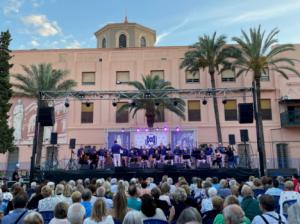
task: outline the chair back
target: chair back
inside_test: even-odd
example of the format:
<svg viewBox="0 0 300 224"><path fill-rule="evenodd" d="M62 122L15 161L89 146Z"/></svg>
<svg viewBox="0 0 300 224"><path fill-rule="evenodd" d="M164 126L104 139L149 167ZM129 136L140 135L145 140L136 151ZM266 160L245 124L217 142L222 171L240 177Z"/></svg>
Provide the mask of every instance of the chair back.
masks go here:
<svg viewBox="0 0 300 224"><path fill-rule="evenodd" d="M122 221L114 218L113 221L114 219L114 224L122 224Z"/></svg>
<svg viewBox="0 0 300 224"><path fill-rule="evenodd" d="M275 205L275 210L278 214L280 211L280 206L279 202L280 196L273 196Z"/></svg>
<svg viewBox="0 0 300 224"><path fill-rule="evenodd" d="M146 219L146 221L145 219L143 223L146 224L168 224L168 222L163 220L155 219Z"/></svg>
<svg viewBox="0 0 300 224"><path fill-rule="evenodd" d="M253 190L254 194L254 197L257 198L261 195L265 193L265 190L263 189L255 189Z"/></svg>
<svg viewBox="0 0 300 224"><path fill-rule="evenodd" d="M44 220L44 224L48 224L54 216L54 212L52 211L42 211L40 212L39 212L42 216Z"/></svg>
<svg viewBox="0 0 300 224"><path fill-rule="evenodd" d="M284 201L282 204L282 208L283 214L286 218L287 220L288 216L288 208L294 204L297 203L297 200L286 200L288 201Z"/></svg>

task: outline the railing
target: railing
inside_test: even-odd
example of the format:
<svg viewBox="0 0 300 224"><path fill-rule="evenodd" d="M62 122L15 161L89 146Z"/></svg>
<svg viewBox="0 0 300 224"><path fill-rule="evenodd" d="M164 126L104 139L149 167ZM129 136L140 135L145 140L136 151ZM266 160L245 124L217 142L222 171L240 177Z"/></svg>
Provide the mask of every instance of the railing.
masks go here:
<svg viewBox="0 0 300 224"><path fill-rule="evenodd" d="M300 111L287 111L280 114L281 122L281 126L284 127L299 127L300 125Z"/></svg>

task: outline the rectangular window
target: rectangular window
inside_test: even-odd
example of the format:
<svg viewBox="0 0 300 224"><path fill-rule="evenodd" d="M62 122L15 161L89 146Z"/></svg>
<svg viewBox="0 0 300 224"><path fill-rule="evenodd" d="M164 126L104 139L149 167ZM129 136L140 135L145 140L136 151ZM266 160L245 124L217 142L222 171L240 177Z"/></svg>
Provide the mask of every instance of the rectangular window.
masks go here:
<svg viewBox="0 0 300 224"><path fill-rule="evenodd" d="M190 100L192 101L188 101L188 121L201 121L201 106L200 101L196 100Z"/></svg>
<svg viewBox="0 0 300 224"><path fill-rule="evenodd" d="M118 110L124 105L128 103L125 102L118 102L117 105L116 110L117 108L116 115L116 123L128 123L129 119L129 111L128 109L120 111Z"/></svg>
<svg viewBox="0 0 300 224"><path fill-rule="evenodd" d="M260 79L262 81L269 81L270 79L269 74L262 73Z"/></svg>
<svg viewBox="0 0 300 224"><path fill-rule="evenodd" d="M128 83L130 79L130 75L129 71L117 71L116 74L116 84L124 84Z"/></svg>
<svg viewBox="0 0 300 224"><path fill-rule="evenodd" d="M200 81L200 73L199 71L197 72L186 71L185 73L186 83L199 83Z"/></svg>
<svg viewBox="0 0 300 224"><path fill-rule="evenodd" d="M280 143L276 145L277 152L277 156L278 168L289 168L289 160L288 145L284 143Z"/></svg>
<svg viewBox="0 0 300 224"><path fill-rule="evenodd" d="M233 121L237 120L237 104L236 100L227 100L226 104L224 104L224 111L225 117L225 121Z"/></svg>
<svg viewBox="0 0 300 224"><path fill-rule="evenodd" d="M90 102L86 103L82 103L81 106L81 123L93 123L93 116L94 104Z"/></svg>
<svg viewBox="0 0 300 224"><path fill-rule="evenodd" d="M151 70L150 74L153 76L157 75L161 78L159 79L164 79L164 70Z"/></svg>
<svg viewBox="0 0 300 224"><path fill-rule="evenodd" d="M272 120L272 115L271 104L271 100L269 99L261 99L261 111L262 119L265 120Z"/></svg>
<svg viewBox="0 0 300 224"><path fill-rule="evenodd" d="M157 108L157 112L155 116L155 122L165 122L164 107L165 106L160 106Z"/></svg>
<svg viewBox="0 0 300 224"><path fill-rule="evenodd" d="M222 80L222 82L235 82L236 78L235 77L235 71L231 69L227 69L223 70L221 74Z"/></svg>
<svg viewBox="0 0 300 224"><path fill-rule="evenodd" d="M95 85L95 72L82 72L82 85Z"/></svg>

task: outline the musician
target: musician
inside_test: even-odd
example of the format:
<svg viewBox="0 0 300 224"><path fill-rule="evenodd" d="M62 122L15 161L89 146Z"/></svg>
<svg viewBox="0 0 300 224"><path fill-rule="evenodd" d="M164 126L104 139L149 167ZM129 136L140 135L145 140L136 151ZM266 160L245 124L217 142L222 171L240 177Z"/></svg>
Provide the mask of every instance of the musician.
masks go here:
<svg viewBox="0 0 300 224"><path fill-rule="evenodd" d="M172 154L171 150L169 150L168 149L167 154L165 157L165 161L164 159L165 163L165 164L172 165L173 165L174 156Z"/></svg>
<svg viewBox="0 0 300 224"><path fill-rule="evenodd" d="M98 151L99 161L99 165L97 165L101 168L104 168L105 160L105 148L103 148L101 147Z"/></svg>
<svg viewBox="0 0 300 224"><path fill-rule="evenodd" d="M162 158L163 161L167 153L167 147L166 147L161 143L159 147L158 147L160 151L160 155Z"/></svg>
<svg viewBox="0 0 300 224"><path fill-rule="evenodd" d="M149 154L147 150L148 149L143 149L143 151L141 157L141 164L143 168L148 168L149 166Z"/></svg>
<svg viewBox="0 0 300 224"><path fill-rule="evenodd" d="M212 160L213 148L212 144L209 144L209 146L205 148L205 155L207 159L207 161L211 168L212 164Z"/></svg>
<svg viewBox="0 0 300 224"><path fill-rule="evenodd" d="M113 163L115 167L120 167L121 165L121 153L120 155L122 147L118 144L117 140L115 140L113 146L111 148L111 152L113 156Z"/></svg>
<svg viewBox="0 0 300 224"><path fill-rule="evenodd" d="M90 165L90 169L96 169L98 164L99 157L97 153L96 146L94 146L90 148L89 155Z"/></svg>
<svg viewBox="0 0 300 224"><path fill-rule="evenodd" d="M151 145L148 151L149 157L149 162L151 167L153 167L155 160L154 155L156 150L154 150L156 149L152 146Z"/></svg>
<svg viewBox="0 0 300 224"><path fill-rule="evenodd" d="M215 149L214 157L213 162L213 166L216 164L220 169L222 166L222 156L219 150L217 149Z"/></svg>
<svg viewBox="0 0 300 224"><path fill-rule="evenodd" d="M219 143L217 147L217 148L221 155L222 159L221 163L222 167L225 167L225 163L226 149L225 151L226 148L221 144L223 143Z"/></svg>
<svg viewBox="0 0 300 224"><path fill-rule="evenodd" d="M160 153L159 147L155 150L155 154L153 156L154 162L154 166L158 166L156 165L160 163L163 161L162 157Z"/></svg>
<svg viewBox="0 0 300 224"><path fill-rule="evenodd" d="M133 145L129 152L129 162L135 164L138 162L137 155L137 151L139 150L135 147Z"/></svg>
<svg viewBox="0 0 300 224"><path fill-rule="evenodd" d="M175 149L174 150L174 156L175 160L174 158L175 161L173 162L177 163L181 163L182 150L180 149L179 145L176 145Z"/></svg>
<svg viewBox="0 0 300 224"><path fill-rule="evenodd" d="M141 162L141 158L144 150L143 146L139 146L141 147L137 149L137 158L138 162Z"/></svg>
<svg viewBox="0 0 300 224"><path fill-rule="evenodd" d="M191 166L191 156L190 149L186 147L182 150L182 162L187 166L185 167L190 168Z"/></svg>
<svg viewBox="0 0 300 224"><path fill-rule="evenodd" d="M228 160L228 167L231 168L236 168L235 159L234 153L233 151L234 149L230 146L229 145L226 149L226 153Z"/></svg>
<svg viewBox="0 0 300 224"><path fill-rule="evenodd" d="M128 158L129 150L127 148L123 148L121 151L122 165L123 163L126 168L128 165Z"/></svg>

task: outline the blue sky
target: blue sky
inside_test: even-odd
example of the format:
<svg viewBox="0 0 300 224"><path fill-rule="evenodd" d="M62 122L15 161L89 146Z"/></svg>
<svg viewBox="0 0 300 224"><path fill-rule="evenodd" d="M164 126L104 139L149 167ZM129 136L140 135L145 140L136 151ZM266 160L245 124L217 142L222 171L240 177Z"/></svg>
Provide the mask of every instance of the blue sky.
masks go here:
<svg viewBox="0 0 300 224"><path fill-rule="evenodd" d="M197 41L198 36L205 34L210 34L216 31L220 34L226 34L229 38L233 36L240 36L240 30L255 26L261 25L268 31L276 27L281 30L278 38L280 43L290 42L295 43L300 43L300 0L184 0L99 0L0 0L0 31L10 29L13 39L11 49L22 49L75 48L93 48L97 45L93 33L107 23L120 22L124 20L124 16L127 14L129 22L136 22L156 30L157 34L157 46L189 45Z"/></svg>

